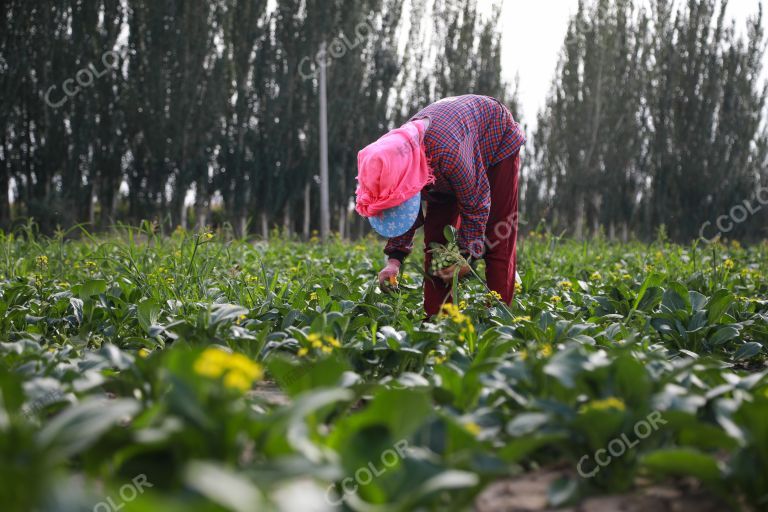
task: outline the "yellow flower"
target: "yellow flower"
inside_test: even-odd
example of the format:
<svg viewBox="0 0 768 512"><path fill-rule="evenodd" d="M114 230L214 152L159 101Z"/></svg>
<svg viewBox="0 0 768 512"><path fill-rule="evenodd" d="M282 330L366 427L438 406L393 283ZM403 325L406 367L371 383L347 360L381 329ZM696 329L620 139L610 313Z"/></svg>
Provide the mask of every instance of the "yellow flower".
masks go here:
<svg viewBox="0 0 768 512"><path fill-rule="evenodd" d="M445 317L450 317L454 323L463 323L467 318L459 309L456 305L451 303L447 303L442 306L441 312L440 316Z"/></svg>
<svg viewBox="0 0 768 512"><path fill-rule="evenodd" d="M569 281L565 280L560 282L557 285L564 289L569 290L572 288L572 283Z"/></svg>
<svg viewBox="0 0 768 512"><path fill-rule="evenodd" d="M298 350L297 355L300 357L304 357L308 354L309 350L308 348L303 347Z"/></svg>
<svg viewBox="0 0 768 512"><path fill-rule="evenodd" d="M442 364L447 360L447 356L441 354L434 350L433 350L429 352L428 356L432 357L434 361L434 364L438 365Z"/></svg>
<svg viewBox="0 0 768 512"><path fill-rule="evenodd" d="M148 349L144 348L141 348L138 352L139 357L143 358L147 358L150 354L151 353Z"/></svg>
<svg viewBox="0 0 768 512"><path fill-rule="evenodd" d="M596 271L592 273L590 277L590 280L595 281L600 281L602 278L601 274L598 272Z"/></svg>
<svg viewBox="0 0 768 512"><path fill-rule="evenodd" d="M226 365L227 354L223 350L212 348L208 348L197 358L194 364L194 372L201 376L211 378L218 378L222 376L226 369L225 363Z"/></svg>
<svg viewBox="0 0 768 512"><path fill-rule="evenodd" d="M724 265L725 269L730 270L734 268L735 264L733 260L729 258L727 259L726 259L723 265Z"/></svg>
<svg viewBox="0 0 768 512"><path fill-rule="evenodd" d="M327 336L323 338L330 346L336 348L340 348L341 344L338 339L335 338L331 336Z"/></svg>
<svg viewBox="0 0 768 512"><path fill-rule="evenodd" d="M470 318L462 313L455 304L448 303L443 306L439 316L444 318L449 317L454 324L461 325L462 327L459 334L459 339L461 342L465 342L467 336L475 333L475 328Z"/></svg>
<svg viewBox="0 0 768 512"><path fill-rule="evenodd" d="M312 301L317 301L318 299L318 294L315 292L311 292L309 296L309 299Z"/></svg>
<svg viewBox="0 0 768 512"><path fill-rule="evenodd" d="M264 376L262 367L243 354L229 353L219 348L209 347L200 354L194 364L194 372L201 376L216 379L224 376L224 386L244 392L250 388L255 380L259 380Z"/></svg>
<svg viewBox="0 0 768 512"><path fill-rule="evenodd" d="M467 308L467 304L466 301L461 300L459 304L459 308L460 310L464 310Z"/></svg>
<svg viewBox="0 0 768 512"><path fill-rule="evenodd" d="M49 262L48 256L44 255L40 255L42 256L37 256L35 260L36 261L36 265L40 268L44 268L48 266Z"/></svg>
<svg viewBox="0 0 768 512"><path fill-rule="evenodd" d="M214 236L211 232L207 232L202 235L202 239L206 241L209 241L213 239L214 237Z"/></svg>
<svg viewBox="0 0 768 512"><path fill-rule="evenodd" d="M253 380L261 379L263 376L263 371L260 365L259 365L243 354L236 353L231 355L228 362L230 370L233 370L243 374Z"/></svg>
<svg viewBox="0 0 768 512"><path fill-rule="evenodd" d="M516 294L520 294L523 292L523 288L521 283L517 283L516 281L515 286L515 292Z"/></svg>
<svg viewBox="0 0 768 512"><path fill-rule="evenodd" d="M552 295L554 296L550 297L550 301L556 304L560 303L562 300L562 298L561 297L557 295Z"/></svg>
<svg viewBox="0 0 768 512"><path fill-rule="evenodd" d="M307 336L307 340L313 348L318 348L322 347L322 342L321 338L318 334L312 333L308 335Z"/></svg>
<svg viewBox="0 0 768 512"><path fill-rule="evenodd" d="M248 378L248 376L240 372L231 371L224 377L224 385L229 388L233 388L242 391L240 392L245 392L251 389L252 384L253 380Z"/></svg>
<svg viewBox="0 0 768 512"><path fill-rule="evenodd" d="M600 411L614 409L612 410L624 411L626 408L625 403L621 399L614 397L609 397L605 399L592 401L584 405L580 408L580 412L585 412L593 410Z"/></svg>
<svg viewBox="0 0 768 512"><path fill-rule="evenodd" d="M734 250L738 250L742 248L742 247L739 241L737 240L732 240L731 242L731 246Z"/></svg>
<svg viewBox="0 0 768 512"><path fill-rule="evenodd" d="M496 291L492 289L487 295L489 299L494 299L500 301L502 300L502 296ZM516 291L517 289L517 283L516 285Z"/></svg>
<svg viewBox="0 0 768 512"><path fill-rule="evenodd" d="M539 354L544 357L548 357L552 354L553 350L551 344L545 344L539 349Z"/></svg>
<svg viewBox="0 0 768 512"><path fill-rule="evenodd" d="M482 427L477 424L478 423L472 422L468 422L463 425L464 427L467 431L475 436L479 435L482 431Z"/></svg>
<svg viewBox="0 0 768 512"><path fill-rule="evenodd" d="M331 353L333 349L329 346L322 346L321 349L322 352L325 353Z"/></svg>
<svg viewBox="0 0 768 512"><path fill-rule="evenodd" d="M246 320L247 319L247 315L243 314L244 315L241 315L237 318L236 323L239 324Z"/></svg>

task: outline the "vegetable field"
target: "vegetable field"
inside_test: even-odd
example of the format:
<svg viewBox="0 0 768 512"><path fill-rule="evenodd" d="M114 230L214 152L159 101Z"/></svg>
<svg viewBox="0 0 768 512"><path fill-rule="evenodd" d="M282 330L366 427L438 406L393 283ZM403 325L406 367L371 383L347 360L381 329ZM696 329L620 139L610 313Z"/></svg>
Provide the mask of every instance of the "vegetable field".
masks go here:
<svg viewBox="0 0 768 512"><path fill-rule="evenodd" d="M703 494L721 510L765 510L768 506L768 243L744 248L735 243L683 247L664 241L618 245L599 240L581 243L535 233L520 241L519 266L522 279L513 305L506 309L476 276L458 284L458 300L434 320L423 320L420 257L407 262L393 294L380 292L375 277L383 257L380 242L254 242L230 238L226 232L156 234L147 226L103 236L41 238L30 231L0 237L0 500L3 510L286 511L545 510L663 485L685 494ZM551 475L539 505L487 493L533 474Z"/></svg>

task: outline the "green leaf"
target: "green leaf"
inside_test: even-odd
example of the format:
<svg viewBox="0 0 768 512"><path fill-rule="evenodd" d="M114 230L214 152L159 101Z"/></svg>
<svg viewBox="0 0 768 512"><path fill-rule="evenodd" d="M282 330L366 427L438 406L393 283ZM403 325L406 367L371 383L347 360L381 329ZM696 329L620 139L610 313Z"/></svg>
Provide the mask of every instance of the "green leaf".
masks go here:
<svg viewBox="0 0 768 512"><path fill-rule="evenodd" d="M636 298L633 305L633 309L637 310L646 293L649 287L658 287L664 280L663 276L656 273L652 273L646 277L639 290Z"/></svg>
<svg viewBox="0 0 768 512"><path fill-rule="evenodd" d="M247 309L241 306L232 304L216 304L211 312L210 321L212 325L217 325L224 322L232 322L237 318L248 313Z"/></svg>
<svg viewBox="0 0 768 512"><path fill-rule="evenodd" d="M644 456L641 460L641 464L653 473L662 477L671 476L692 476L703 482L717 482L722 476L717 460L706 454L690 448L672 448L654 451Z"/></svg>
<svg viewBox="0 0 768 512"><path fill-rule="evenodd" d="M139 323L144 330L148 333L153 325L156 325L161 311L161 307L159 303L152 299L148 299L138 304L137 309L137 316Z"/></svg>
<svg viewBox="0 0 768 512"><path fill-rule="evenodd" d="M507 424L506 430L508 434L514 437L517 437L533 433L545 425L550 419L549 415L542 413L531 412L529 413L523 413L518 415Z"/></svg>
<svg viewBox="0 0 768 512"><path fill-rule="evenodd" d="M688 289L679 283L673 282L669 284L669 288L663 293L662 304L668 308L671 312L682 311L689 312L691 308Z"/></svg>
<svg viewBox="0 0 768 512"><path fill-rule="evenodd" d="M213 502L229 510L237 512L250 512L264 509L263 497L261 491L246 477L231 470L212 463L194 461L187 466L184 476L185 483L203 496Z"/></svg>
<svg viewBox="0 0 768 512"><path fill-rule="evenodd" d="M450 225L449 225L444 228L443 234L448 244L453 243L454 243L456 238L455 235L456 235L456 231L454 227Z"/></svg>
<svg viewBox="0 0 768 512"><path fill-rule="evenodd" d="M578 490L578 482L574 479L564 477L559 479L552 483L548 490L548 500L551 505L555 507L561 507L575 498Z"/></svg>
<svg viewBox="0 0 768 512"><path fill-rule="evenodd" d="M735 327L730 325L719 328L714 335L709 338L710 343L715 346L717 346L725 343L736 338L739 334L739 330Z"/></svg>
<svg viewBox="0 0 768 512"><path fill-rule="evenodd" d="M587 360L576 348L569 348L555 354L546 365L544 368L544 373L555 378L564 386L568 388L574 387L575 383L575 377L584 370Z"/></svg>
<svg viewBox="0 0 768 512"><path fill-rule="evenodd" d="M38 435L38 439L41 444L63 458L68 458L83 451L96 442L109 430L137 413L141 407L138 401L131 399L105 400L99 399L92 399L69 408L65 410L45 425Z"/></svg>
<svg viewBox="0 0 768 512"><path fill-rule="evenodd" d="M93 279L85 281L80 287L78 295L83 298L85 298L101 294L106 292L107 284L105 280L101 279Z"/></svg>
<svg viewBox="0 0 768 512"><path fill-rule="evenodd" d="M740 346L734 355L734 360L740 360L749 359L756 356L760 354L762 350L762 344L755 342L747 342Z"/></svg>
<svg viewBox="0 0 768 512"><path fill-rule="evenodd" d="M735 301L735 297L729 290L721 289L716 292L709 300L708 307L708 320L710 324L717 324L728 309Z"/></svg>

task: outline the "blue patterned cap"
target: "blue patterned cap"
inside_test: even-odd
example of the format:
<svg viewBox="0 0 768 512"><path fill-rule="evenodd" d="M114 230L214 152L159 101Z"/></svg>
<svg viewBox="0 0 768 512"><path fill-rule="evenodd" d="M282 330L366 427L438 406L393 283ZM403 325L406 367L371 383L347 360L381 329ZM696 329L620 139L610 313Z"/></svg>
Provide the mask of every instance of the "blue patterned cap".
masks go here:
<svg viewBox="0 0 768 512"><path fill-rule="evenodd" d="M399 236L405 233L414 225L419 213L421 205L421 194L417 193L415 196L396 207L386 210L379 215L369 218L371 225L376 232L387 238L391 238Z"/></svg>

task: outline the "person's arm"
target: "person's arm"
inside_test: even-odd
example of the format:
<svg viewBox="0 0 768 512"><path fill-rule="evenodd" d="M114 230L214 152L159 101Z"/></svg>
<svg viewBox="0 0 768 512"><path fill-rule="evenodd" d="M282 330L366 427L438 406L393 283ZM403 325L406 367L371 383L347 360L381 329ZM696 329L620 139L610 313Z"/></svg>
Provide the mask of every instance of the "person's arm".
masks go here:
<svg viewBox="0 0 768 512"><path fill-rule="evenodd" d="M391 259L397 260L402 264L406 257L412 252L413 246L413 241L416 230L424 224L424 220L423 213L420 209L417 219L411 229L401 236L389 239L384 251L385 254Z"/></svg>
<svg viewBox="0 0 768 512"><path fill-rule="evenodd" d="M485 233L491 206L490 186L487 174L484 168L476 168L473 156L473 142L467 137L452 154L452 158L446 161L451 163L444 168L446 175L454 191L461 217L461 224L456 241L463 253L467 253L474 258L481 258L485 251Z"/></svg>

